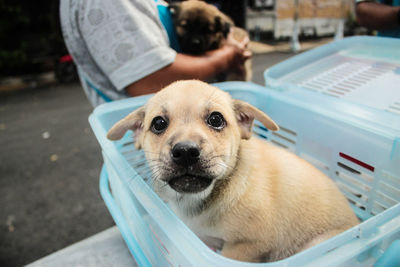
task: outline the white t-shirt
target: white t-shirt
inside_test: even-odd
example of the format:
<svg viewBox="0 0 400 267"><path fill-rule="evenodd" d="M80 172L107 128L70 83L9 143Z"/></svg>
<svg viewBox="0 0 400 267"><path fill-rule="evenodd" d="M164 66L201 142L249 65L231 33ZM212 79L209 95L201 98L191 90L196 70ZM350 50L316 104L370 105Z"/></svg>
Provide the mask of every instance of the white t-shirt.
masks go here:
<svg viewBox="0 0 400 267"><path fill-rule="evenodd" d="M175 60L176 52L170 48L167 34L159 18L155 0L61 0L60 7L60 19L65 43L77 66L82 85L92 105L96 106L104 102L108 99L114 100L128 97L123 89L128 85L170 64Z"/></svg>

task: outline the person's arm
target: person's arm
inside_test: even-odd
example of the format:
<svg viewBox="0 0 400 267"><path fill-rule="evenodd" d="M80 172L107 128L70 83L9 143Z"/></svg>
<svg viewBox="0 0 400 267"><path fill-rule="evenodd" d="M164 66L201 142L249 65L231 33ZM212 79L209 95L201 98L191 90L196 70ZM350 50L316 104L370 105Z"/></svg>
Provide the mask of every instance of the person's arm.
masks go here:
<svg viewBox="0 0 400 267"><path fill-rule="evenodd" d="M177 55L173 63L137 81L127 86L124 90L131 96L136 96L145 94L154 93L171 83L178 80L189 79L197 79L205 81L215 78L217 74L230 70L233 71L241 71L240 68L244 60L251 56L248 52L238 45L224 45L222 48L208 52L201 56L193 56L185 54L177 54Z"/></svg>
<svg viewBox="0 0 400 267"><path fill-rule="evenodd" d="M371 2L365 1L367 2L361 2L357 4L356 8L357 22L362 26L376 30L383 30L392 29L400 26L399 22L398 13L400 9L400 5L395 7L387 5Z"/></svg>

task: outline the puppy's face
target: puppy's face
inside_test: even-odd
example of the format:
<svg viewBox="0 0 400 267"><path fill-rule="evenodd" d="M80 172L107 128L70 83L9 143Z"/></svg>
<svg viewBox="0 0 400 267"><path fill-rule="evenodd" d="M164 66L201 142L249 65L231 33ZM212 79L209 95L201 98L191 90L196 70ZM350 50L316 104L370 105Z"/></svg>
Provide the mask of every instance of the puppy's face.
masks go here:
<svg viewBox="0 0 400 267"><path fill-rule="evenodd" d="M226 178L234 171L237 161L237 154L241 140L250 138L252 125L254 118L259 119L268 128L275 131L278 127L270 118L257 109L244 102L232 99L227 93L200 81L181 81L172 84L159 92L143 107L133 112L114 126L108 133L108 138L113 140L121 138L127 129L135 130L136 140L136 147L143 149L156 181L161 181L164 185L181 194L192 194L211 190L216 180Z"/></svg>
<svg viewBox="0 0 400 267"><path fill-rule="evenodd" d="M174 3L169 6L172 15L182 52L192 54L200 54L210 50L219 48L223 41L226 37L233 22L225 15L214 6L201 1L190 0L179 3Z"/></svg>

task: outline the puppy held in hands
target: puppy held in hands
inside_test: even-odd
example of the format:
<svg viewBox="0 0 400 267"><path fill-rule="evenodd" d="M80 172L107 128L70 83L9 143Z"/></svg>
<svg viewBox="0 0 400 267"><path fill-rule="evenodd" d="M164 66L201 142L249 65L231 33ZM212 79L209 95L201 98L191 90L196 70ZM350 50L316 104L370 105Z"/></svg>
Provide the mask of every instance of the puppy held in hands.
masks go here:
<svg viewBox="0 0 400 267"><path fill-rule="evenodd" d="M202 54L208 51L219 48L227 43L241 47L241 43L249 41L249 35L245 30L234 26L234 22L226 15L212 5L202 1L192 0L172 3L169 6L177 34L182 54L183 53L195 55ZM251 60L248 59L243 62L244 73L226 73L226 80L237 80L248 81L252 79ZM228 35L231 31L231 39L228 41ZM251 53L248 49L248 54L251 55Z"/></svg>
<svg viewBox="0 0 400 267"><path fill-rule="evenodd" d="M119 140L128 129L135 132L136 148L143 149L153 174L154 189L162 199L166 201L174 211L204 242L212 241L214 245L222 245L222 255L237 260L255 262L280 260L325 240L357 224L358 220L344 197L332 181L306 161L287 151L258 138L252 136L253 120L258 120L269 130L276 132L279 128L275 122L260 110L245 102L231 98L229 94L200 81L191 80L176 82L161 90L148 101L146 105L134 111L111 128L107 136L110 140Z"/></svg>

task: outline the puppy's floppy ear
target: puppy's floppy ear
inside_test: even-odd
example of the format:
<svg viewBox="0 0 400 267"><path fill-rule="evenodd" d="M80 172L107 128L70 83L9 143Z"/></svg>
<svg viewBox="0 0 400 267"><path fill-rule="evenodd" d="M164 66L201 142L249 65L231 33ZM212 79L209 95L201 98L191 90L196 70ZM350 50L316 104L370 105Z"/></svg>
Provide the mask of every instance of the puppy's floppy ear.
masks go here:
<svg viewBox="0 0 400 267"><path fill-rule="evenodd" d="M225 38L226 38L229 32L232 25L228 22L223 20L224 19L219 16L216 16L214 20L215 30L217 32L222 32Z"/></svg>
<svg viewBox="0 0 400 267"><path fill-rule="evenodd" d="M225 22L223 26L222 32L223 32L225 38L227 37L229 33L231 28L231 24L227 22Z"/></svg>
<svg viewBox="0 0 400 267"><path fill-rule="evenodd" d="M222 24L222 20L220 16L216 16L214 19L215 31L222 31L223 29Z"/></svg>
<svg viewBox="0 0 400 267"><path fill-rule="evenodd" d="M126 131L130 130L134 131L136 140L135 145L136 148L139 149L141 148L141 135L143 131L144 126L145 108L146 107L142 107L134 111L118 122L109 130L107 134L107 138L111 140L118 140L122 138L126 132Z"/></svg>
<svg viewBox="0 0 400 267"><path fill-rule="evenodd" d="M270 130L275 131L279 130L279 126L268 116L260 110L253 106L243 101L239 100L234 100L233 105L234 110L236 115L236 118L240 128L241 135L243 139L249 139L252 134L252 130L254 119L256 119L262 123L266 128Z"/></svg>

